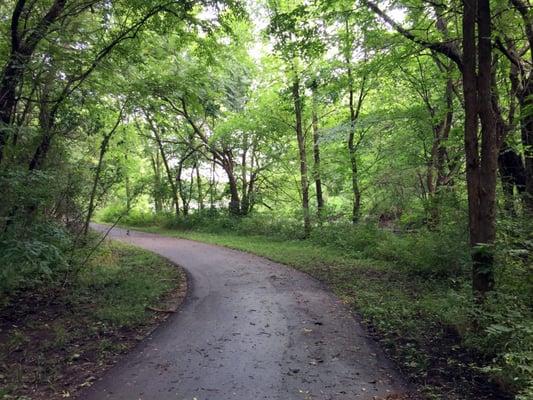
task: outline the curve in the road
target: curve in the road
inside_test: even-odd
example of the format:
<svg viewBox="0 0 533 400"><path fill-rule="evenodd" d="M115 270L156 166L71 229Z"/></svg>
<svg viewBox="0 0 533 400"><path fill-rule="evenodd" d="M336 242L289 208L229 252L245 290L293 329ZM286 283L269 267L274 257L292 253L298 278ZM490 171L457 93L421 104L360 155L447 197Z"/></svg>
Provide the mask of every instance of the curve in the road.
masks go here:
<svg viewBox="0 0 533 400"><path fill-rule="evenodd" d="M300 272L253 255L203 243L132 231L127 235L125 230L114 228L110 234L110 238L124 241L157 253L182 266L188 272L190 292L181 308L90 388L80 394L81 400L221 400L292 399L345 400L382 398L407 391L405 383L361 327L347 308L319 282ZM95 225L94 229L103 230L107 227Z"/></svg>

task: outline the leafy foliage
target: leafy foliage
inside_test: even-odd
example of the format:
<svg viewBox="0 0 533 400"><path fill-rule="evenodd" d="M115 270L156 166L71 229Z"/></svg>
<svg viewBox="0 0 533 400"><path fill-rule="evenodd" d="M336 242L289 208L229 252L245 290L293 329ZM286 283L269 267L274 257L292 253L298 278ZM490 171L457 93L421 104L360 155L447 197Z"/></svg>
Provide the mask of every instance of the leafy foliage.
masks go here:
<svg viewBox="0 0 533 400"><path fill-rule="evenodd" d="M423 333L434 328L440 341L456 335L463 355L472 350L479 359L475 364L509 391L525 399L531 395L531 294L533 182L533 135L531 51L533 20L523 0L512 0L510 4L471 0L487 9L489 35L480 35L482 18L475 19L474 33L492 42L484 59L467 52L462 20L469 8L458 2L313 0L223 1L98 0L82 2L6 0L0 4L0 132L0 292L4 298L44 286L68 285L81 277L100 289L123 279L121 275L90 276L80 256L86 250L90 221L95 218L137 226L160 226L203 235L237 233L240 247L244 238L299 239L286 249L292 256L282 259L305 269L300 248L327 248L328 256L314 272L334 285L360 309L391 345L408 336L400 359L420 380L431 365L431 339ZM490 94L476 97L485 107L476 106L474 130L466 123L470 114L467 62L473 62L477 81L488 83ZM358 281L351 259L377 264L378 271ZM122 302L133 292L144 293L143 287L125 285L106 300ZM141 309L103 313L124 323L135 320ZM487 286L473 296L467 284L483 274ZM466 362L451 351L461 370ZM490 67L481 68L482 61L491 60ZM382 298L385 289L394 301Z"/></svg>

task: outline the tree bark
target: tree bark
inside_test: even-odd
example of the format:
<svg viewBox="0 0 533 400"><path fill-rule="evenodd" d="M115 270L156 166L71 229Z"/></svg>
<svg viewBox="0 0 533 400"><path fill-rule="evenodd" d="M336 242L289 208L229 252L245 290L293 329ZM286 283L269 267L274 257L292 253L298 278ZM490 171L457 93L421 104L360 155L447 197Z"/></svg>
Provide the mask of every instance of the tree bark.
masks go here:
<svg viewBox="0 0 533 400"><path fill-rule="evenodd" d="M524 206L528 214L533 214L533 116L532 112L533 106L533 74L530 69L530 66L533 61L533 53L531 50L533 47L533 17L531 10L530 3L522 0L510 0L511 3L521 16L529 47L529 50L523 52L523 57L529 57L529 60L522 59L513 55L511 61L522 70L522 89L516 91L520 108L521 134L525 163L524 163L526 179L524 197ZM508 51L506 55L510 55ZM525 71L529 71L526 75Z"/></svg>
<svg viewBox="0 0 533 400"><path fill-rule="evenodd" d="M357 149L358 145L355 141L356 126L365 95L366 75L363 79L356 104L355 93L353 85L353 76L350 61L347 57L346 61L348 62L347 71L349 82L349 100L350 122L350 126L347 144L349 154L351 170L351 179L353 200L352 201L352 223L356 224L359 222L361 211L361 191L359 185L357 153Z"/></svg>
<svg viewBox="0 0 533 400"><path fill-rule="evenodd" d="M320 163L321 163L320 151L319 138L318 115L316 93L316 87L313 87L313 99L312 120L313 142L313 155L314 157L313 174L315 182L316 193L317 207L317 216L319 221L321 221L323 217L324 203L321 175Z"/></svg>
<svg viewBox="0 0 533 400"><path fill-rule="evenodd" d="M197 195L198 211L200 211L204 209L205 208L203 195L201 178L198 160L195 164L196 177L197 189Z"/></svg>
<svg viewBox="0 0 533 400"><path fill-rule="evenodd" d="M233 172L233 166L228 165L225 169L228 177L229 188L230 192L230 197L229 210L231 215L237 216L241 214L241 204L238 183Z"/></svg>
<svg viewBox="0 0 533 400"><path fill-rule="evenodd" d="M514 204L514 188L516 188L519 194L523 194L526 187L526 173L521 156L504 142L500 150L498 158L498 162L500 174L500 178L505 199L505 210L511 215L516 215Z"/></svg>
<svg viewBox="0 0 533 400"><path fill-rule="evenodd" d="M214 159L211 165L211 174L209 184L209 196L210 210L214 210L215 208L215 196L216 188L215 171L215 167L216 165Z"/></svg>
<svg viewBox="0 0 533 400"><path fill-rule="evenodd" d="M307 161L306 144L302 123L302 100L300 94L300 85L299 78L294 70L295 76L293 77L292 90L295 118L295 128L297 139L299 153L300 175L300 185L302 197L302 205L304 228L304 237L309 237L311 230L311 225L309 207L309 190Z"/></svg>
<svg viewBox="0 0 533 400"><path fill-rule="evenodd" d="M491 99L491 72L492 52L490 19L490 6L488 0L465 0L463 19L463 47L464 51L463 62L463 87L465 102L465 149L467 161L466 167L468 196L470 244L472 248L472 281L474 293L478 301L482 301L488 291L492 290L494 285L493 257L493 246L495 238L495 219L498 143L495 117ZM481 122L481 153L478 138L479 122ZM478 29L478 41L476 46L476 25Z"/></svg>
<svg viewBox="0 0 533 400"><path fill-rule="evenodd" d="M159 149L155 155L152 154L150 155L152 167L154 175L154 185L153 192L154 208L156 213L161 213L163 209L163 204L161 194L161 187L162 189L161 178L159 153Z"/></svg>
<svg viewBox="0 0 533 400"><path fill-rule="evenodd" d="M434 125L433 130L433 141L430 158L428 164L427 178L428 200L429 202L428 227L433 230L439 224L440 216L440 205L441 189L450 183L450 175L452 171L446 172L447 158L447 153L446 142L448 139L453 118L453 80L448 76L445 87L444 94L444 101L445 107L444 114L439 122ZM432 119L438 117L433 107L430 106L429 99L427 99L429 112Z"/></svg>
<svg viewBox="0 0 533 400"><path fill-rule="evenodd" d="M176 179L177 190L181 198L182 204L182 212L184 216L187 216L188 214L189 209L188 205L187 196L184 191L183 186L182 178L183 166L183 160L180 160L180 161L177 168Z"/></svg>
<svg viewBox="0 0 533 400"><path fill-rule="evenodd" d="M526 86L520 95L519 98L521 129L521 136L524 153L525 190L523 194L525 208L528 214L533 214L533 116L532 112L533 108L533 75L530 74Z"/></svg>
<svg viewBox="0 0 533 400"><path fill-rule="evenodd" d="M175 181L170 167L168 161L163 145L162 141L157 128L152 120L148 115L145 111L145 115L149 123L160 152L163 163L166 173L169 184L171 188L176 217L179 217L180 213L179 198L177 185Z"/></svg>
<svg viewBox="0 0 533 400"><path fill-rule="evenodd" d="M96 207L95 203L97 190L103 165L104 158L106 153L108 149L109 143L111 138L116 131L120 124L122 119L122 109L116 123L111 130L103 136L102 141L100 146L99 157L89 198L89 204L86 218L83 230L84 237L88 232L90 222Z"/></svg>

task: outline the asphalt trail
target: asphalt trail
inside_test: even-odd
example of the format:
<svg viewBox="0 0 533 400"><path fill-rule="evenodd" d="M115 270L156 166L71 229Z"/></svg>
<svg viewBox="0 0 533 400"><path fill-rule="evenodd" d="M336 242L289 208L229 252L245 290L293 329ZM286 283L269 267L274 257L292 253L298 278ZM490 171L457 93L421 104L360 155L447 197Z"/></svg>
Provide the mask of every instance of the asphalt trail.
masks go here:
<svg viewBox="0 0 533 400"><path fill-rule="evenodd" d="M110 238L127 242L162 255L185 269L189 277L189 292L182 307L92 386L78 396L83 400L257 400L261 399L278 400L309 399L324 400L373 399L406 392L406 384L354 318L350 310L320 283L303 273L254 255L197 242L132 231L127 235L125 230L116 228L110 232ZM93 225L93 229L104 230L105 226Z"/></svg>

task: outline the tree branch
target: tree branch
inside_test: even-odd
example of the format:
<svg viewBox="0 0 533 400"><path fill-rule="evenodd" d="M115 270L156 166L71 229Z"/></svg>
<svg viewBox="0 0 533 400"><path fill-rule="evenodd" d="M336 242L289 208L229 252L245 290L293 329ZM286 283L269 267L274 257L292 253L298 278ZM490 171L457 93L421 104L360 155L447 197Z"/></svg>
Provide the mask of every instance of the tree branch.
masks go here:
<svg viewBox="0 0 533 400"><path fill-rule="evenodd" d="M406 29L396 22L388 15L384 11L380 9L376 3L370 0L363 0L363 3L367 5L370 9L380 17L388 24L404 37L421 46L443 54L456 63L461 71L463 67L462 55L458 52L456 48L449 43L435 42L430 42L416 36L413 33Z"/></svg>

